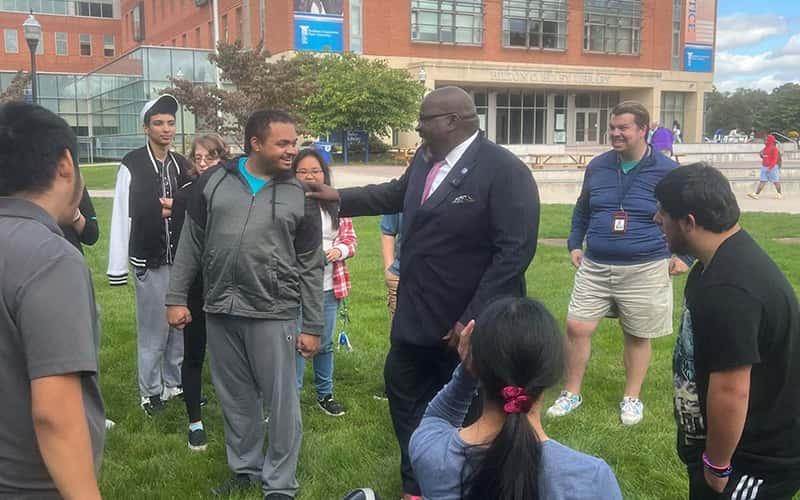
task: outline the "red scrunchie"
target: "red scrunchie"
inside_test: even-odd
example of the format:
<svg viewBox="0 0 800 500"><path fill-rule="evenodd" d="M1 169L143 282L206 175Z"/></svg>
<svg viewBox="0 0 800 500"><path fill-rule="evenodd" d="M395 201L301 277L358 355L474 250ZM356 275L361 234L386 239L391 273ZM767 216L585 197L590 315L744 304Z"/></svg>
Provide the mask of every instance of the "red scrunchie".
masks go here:
<svg viewBox="0 0 800 500"><path fill-rule="evenodd" d="M525 393L524 387L506 386L502 391L502 395L505 401L503 408L506 414L523 413L527 413L530 409L532 405L532 401Z"/></svg>

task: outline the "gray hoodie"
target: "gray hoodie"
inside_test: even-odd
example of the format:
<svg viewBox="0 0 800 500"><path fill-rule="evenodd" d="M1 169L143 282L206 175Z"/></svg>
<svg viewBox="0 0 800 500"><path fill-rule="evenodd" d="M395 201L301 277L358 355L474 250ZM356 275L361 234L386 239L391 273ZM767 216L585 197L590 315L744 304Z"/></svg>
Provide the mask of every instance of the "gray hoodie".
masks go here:
<svg viewBox="0 0 800 500"><path fill-rule="evenodd" d="M206 171L196 182L193 188L171 273L166 305L186 305L189 289L198 272L202 272L204 287L204 312L258 319L295 319L302 312L301 332L320 336L323 328L323 279L324 257L321 246L321 223L318 203L305 197L305 188L290 172L274 177L258 194L253 194L247 182L238 171L238 158Z"/></svg>

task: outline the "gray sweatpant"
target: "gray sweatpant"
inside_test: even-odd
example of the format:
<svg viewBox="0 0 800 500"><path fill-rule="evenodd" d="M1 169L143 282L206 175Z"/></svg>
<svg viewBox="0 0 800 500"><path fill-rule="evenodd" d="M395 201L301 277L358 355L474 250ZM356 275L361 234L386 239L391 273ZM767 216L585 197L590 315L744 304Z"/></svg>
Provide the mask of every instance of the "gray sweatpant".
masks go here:
<svg viewBox="0 0 800 500"><path fill-rule="evenodd" d="M244 318L226 315L207 314L207 337L212 380L224 417L224 431L228 464L234 473L241 474L258 475L262 478L264 494L281 493L294 497L298 486L296 471L302 437L302 425L298 393L296 388L295 345L298 328L298 320L265 320ZM264 404L271 410L268 428L269 437L266 458L263 451L264 439Z"/></svg>
<svg viewBox="0 0 800 500"><path fill-rule="evenodd" d="M176 387L181 385L181 366L183 358L183 340L179 331L170 328L166 320L166 308L165 304L171 266L166 265L158 268L134 268L134 282L135 286L138 358L138 376L140 395L146 397L161 395L164 387Z"/></svg>

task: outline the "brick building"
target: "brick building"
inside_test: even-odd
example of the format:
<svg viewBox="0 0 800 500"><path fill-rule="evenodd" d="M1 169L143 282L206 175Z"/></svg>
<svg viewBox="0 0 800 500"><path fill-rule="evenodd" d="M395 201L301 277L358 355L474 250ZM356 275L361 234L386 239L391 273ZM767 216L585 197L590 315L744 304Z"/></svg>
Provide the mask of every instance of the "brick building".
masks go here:
<svg viewBox="0 0 800 500"><path fill-rule="evenodd" d="M680 122L686 142L702 141L704 94L711 91L716 17L716 0L218 0L219 39L230 41L241 39L246 48L262 42L275 56L297 50L352 51L370 57L387 59L392 66L406 69L430 89L451 84L462 86L474 96L483 127L491 138L502 144L564 144L574 146L605 144L608 110L621 100L640 99L662 123ZM213 0L95 0L91 2L47 0L0 0L0 23L4 31L4 56L0 61L0 72L28 68L28 51L20 29L27 10L32 6L45 31L45 43L37 63L41 72L78 75L109 67L108 62L148 47L176 47L181 50L212 49L214 38ZM151 79L164 82L167 75L155 75ZM208 83L206 73L198 81Z"/></svg>

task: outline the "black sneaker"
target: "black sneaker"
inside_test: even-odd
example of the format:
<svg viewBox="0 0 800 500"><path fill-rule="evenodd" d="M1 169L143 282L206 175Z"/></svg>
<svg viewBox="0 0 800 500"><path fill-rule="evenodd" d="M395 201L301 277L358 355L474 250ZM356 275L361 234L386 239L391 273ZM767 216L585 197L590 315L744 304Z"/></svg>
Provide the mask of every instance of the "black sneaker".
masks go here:
<svg viewBox="0 0 800 500"><path fill-rule="evenodd" d="M281 493L276 493L278 492L274 493L270 493L266 495L265 494L264 500L293 500L292 496Z"/></svg>
<svg viewBox="0 0 800 500"><path fill-rule="evenodd" d="M159 395L148 397L143 397L140 406L145 412L148 416L153 416L161 413L166 409L166 405L162 400Z"/></svg>
<svg viewBox="0 0 800 500"><path fill-rule="evenodd" d="M256 476L251 476L247 474L235 474L218 486L211 489L212 496L229 496L236 493L252 489L261 483L260 478Z"/></svg>
<svg viewBox="0 0 800 500"><path fill-rule="evenodd" d="M345 410L343 405L337 401L329 394L322 399L318 399L318 404L321 409L327 414L331 416L341 416L345 414Z"/></svg>
<svg viewBox="0 0 800 500"><path fill-rule="evenodd" d="M188 446L190 450L195 451L205 451L207 447L207 437L204 429L198 429L194 430L189 430L188 435Z"/></svg>

